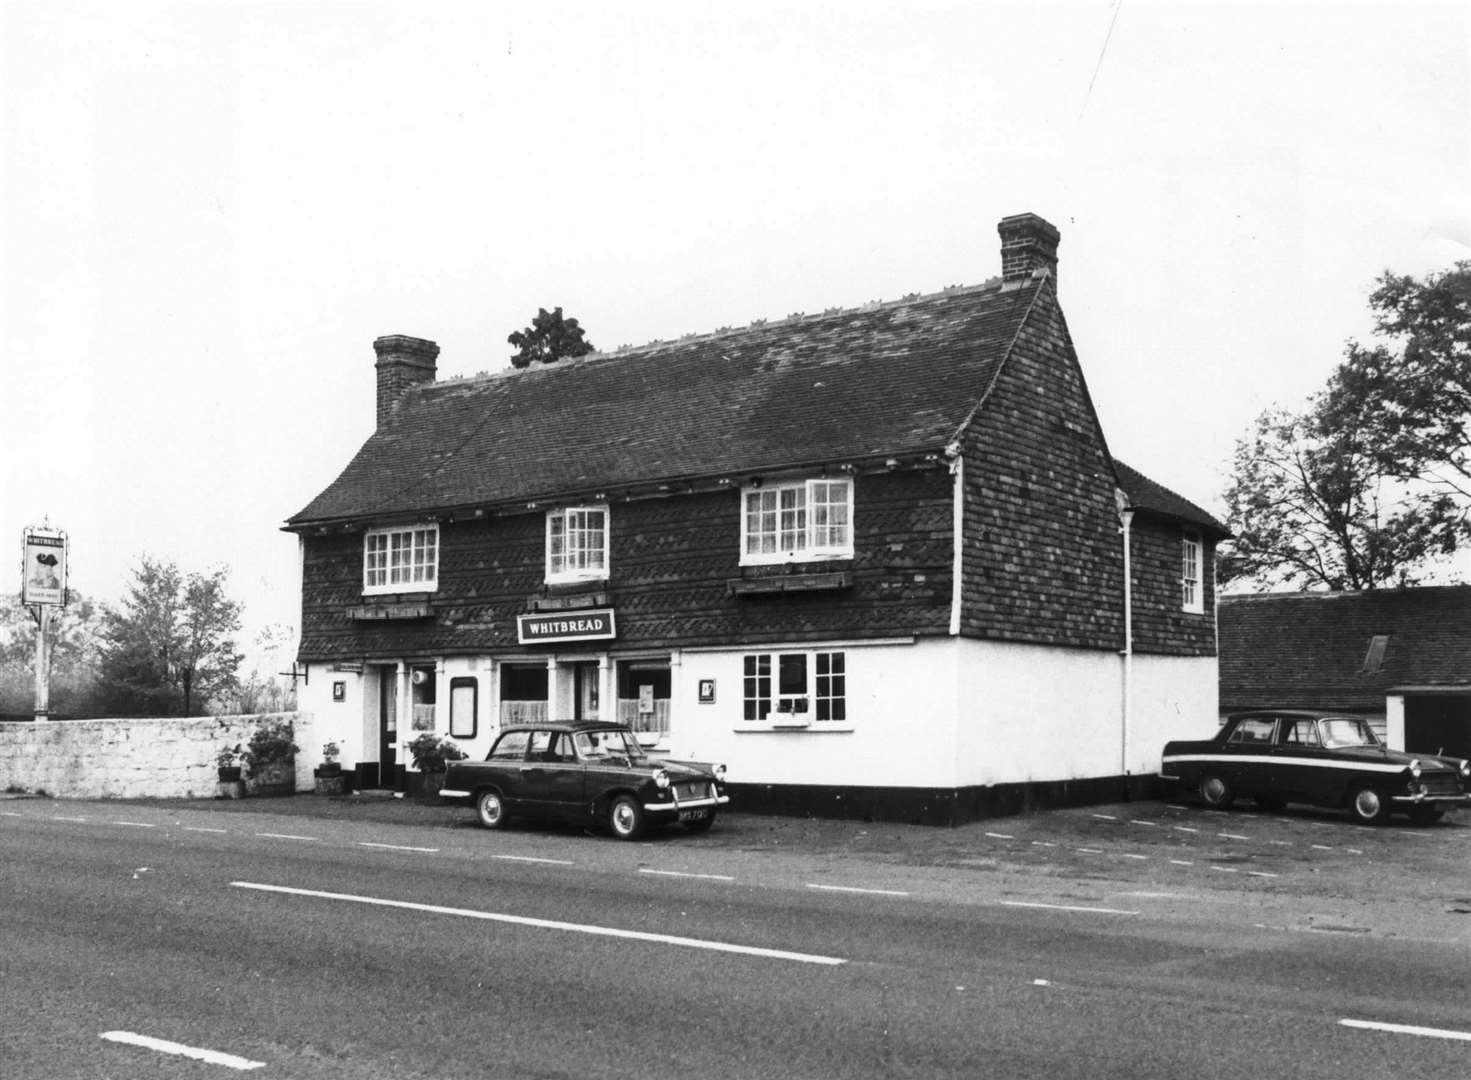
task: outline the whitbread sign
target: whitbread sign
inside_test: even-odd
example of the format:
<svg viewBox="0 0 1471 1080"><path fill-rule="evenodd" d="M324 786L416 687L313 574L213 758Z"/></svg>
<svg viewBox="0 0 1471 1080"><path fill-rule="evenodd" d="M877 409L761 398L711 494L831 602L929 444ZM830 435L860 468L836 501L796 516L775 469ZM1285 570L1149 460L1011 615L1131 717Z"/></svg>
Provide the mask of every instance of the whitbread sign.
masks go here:
<svg viewBox="0 0 1471 1080"><path fill-rule="evenodd" d="M23 605L60 606L66 603L67 562L68 551L66 534L58 530L43 528L27 528L24 534L21 594Z"/></svg>

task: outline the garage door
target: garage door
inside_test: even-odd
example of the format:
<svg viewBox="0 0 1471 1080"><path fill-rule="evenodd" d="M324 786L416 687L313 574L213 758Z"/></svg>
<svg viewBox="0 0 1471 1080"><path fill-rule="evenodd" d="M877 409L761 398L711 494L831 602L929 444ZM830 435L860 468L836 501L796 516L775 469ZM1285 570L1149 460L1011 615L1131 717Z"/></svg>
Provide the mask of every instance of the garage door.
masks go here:
<svg viewBox="0 0 1471 1080"><path fill-rule="evenodd" d="M1405 750L1412 753L1444 754L1471 759L1471 695L1407 695L1405 702Z"/></svg>

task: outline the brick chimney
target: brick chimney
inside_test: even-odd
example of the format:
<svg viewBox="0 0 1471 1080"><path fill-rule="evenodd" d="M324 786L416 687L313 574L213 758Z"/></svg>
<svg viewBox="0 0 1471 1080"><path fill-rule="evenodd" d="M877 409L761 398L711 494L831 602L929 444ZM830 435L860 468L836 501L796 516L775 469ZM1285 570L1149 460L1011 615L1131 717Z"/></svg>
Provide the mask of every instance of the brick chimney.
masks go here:
<svg viewBox="0 0 1471 1080"><path fill-rule="evenodd" d="M1001 242L1002 276L1004 281L1015 281L1030 278L1036 270L1046 269L1052 277L1056 289L1057 267L1057 248L1060 238L1058 229L1036 214L1027 213L1005 217L997 224Z"/></svg>
<svg viewBox="0 0 1471 1080"><path fill-rule="evenodd" d="M376 413L377 427L382 427L407 389L418 384L435 381L436 375L436 360L440 350L436 342L404 335L387 335L375 340L377 384Z"/></svg>

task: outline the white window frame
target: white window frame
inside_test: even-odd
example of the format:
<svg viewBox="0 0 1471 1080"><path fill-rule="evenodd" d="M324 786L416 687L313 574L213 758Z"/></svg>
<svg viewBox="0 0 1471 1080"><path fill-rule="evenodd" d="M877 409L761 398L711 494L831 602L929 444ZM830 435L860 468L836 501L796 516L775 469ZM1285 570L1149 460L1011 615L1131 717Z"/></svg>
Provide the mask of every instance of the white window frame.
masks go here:
<svg viewBox="0 0 1471 1080"><path fill-rule="evenodd" d="M740 566L853 558L854 552L853 482L849 476L746 485L741 494Z"/></svg>
<svg viewBox="0 0 1471 1080"><path fill-rule="evenodd" d="M439 528L437 524L415 524L371 529L365 535L363 547L363 595L374 595L436 591L439 547Z"/></svg>
<svg viewBox="0 0 1471 1080"><path fill-rule="evenodd" d="M595 504L565 507L549 511L546 517L545 561L546 581L552 584L607 579L609 575L609 559L610 517L607 506ZM600 524L597 530L590 529L587 522L590 517L599 518ZM595 531L601 534L600 542L589 544L586 539ZM579 539L575 547L568 544L569 537ZM569 529L569 518L573 523Z"/></svg>
<svg viewBox="0 0 1471 1080"><path fill-rule="evenodd" d="M846 649L811 649L744 653L741 658L741 724L744 729L806 728L810 726L816 730L852 730L847 682ZM800 694L781 691L781 669L783 660L802 660L804 685ZM764 702L768 710L765 716L747 717L748 705L754 701L758 706ZM840 717L832 716L831 702L839 702Z"/></svg>
<svg viewBox="0 0 1471 1080"><path fill-rule="evenodd" d="M1204 613L1204 544L1199 533L1185 532L1182 537L1181 554L1181 565L1182 607L1187 612L1199 614Z"/></svg>

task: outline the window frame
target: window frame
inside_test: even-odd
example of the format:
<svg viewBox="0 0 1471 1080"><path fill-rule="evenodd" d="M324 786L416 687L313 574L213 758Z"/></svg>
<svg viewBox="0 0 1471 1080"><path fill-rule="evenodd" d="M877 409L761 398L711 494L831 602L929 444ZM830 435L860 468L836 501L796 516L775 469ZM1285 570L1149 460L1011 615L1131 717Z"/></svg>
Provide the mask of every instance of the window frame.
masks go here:
<svg viewBox="0 0 1471 1080"><path fill-rule="evenodd" d="M362 551L362 594L366 596L438 591L438 562L440 550L440 531L438 523L415 523L407 525L386 526L370 529L364 535ZM415 553L421 550L430 550L423 563L429 570L429 576L414 580L411 575L416 570ZM407 562L396 569L410 572L408 579L394 580L395 567L394 555L407 551ZM396 535L410 537L406 547L395 551L393 539ZM372 576L381 572L384 580L380 583L373 583ZM432 537L432 544L419 543L420 536ZM374 565L375 556L382 556L382 566Z"/></svg>
<svg viewBox="0 0 1471 1080"><path fill-rule="evenodd" d="M607 504L583 504L556 508L547 512L545 520L545 579L548 584L559 584L606 580L609 576L610 552L610 514ZM598 554L600 566L566 569L565 564L572 550L566 542L572 534L566 524L570 515L594 515L601 517L601 544ZM562 523L562 552L554 554L554 537L555 523ZM577 530L577 535L585 535L591 531L585 525ZM556 560L563 560L563 570L555 567ZM584 545L577 550L584 553L592 549Z"/></svg>
<svg viewBox="0 0 1471 1080"><path fill-rule="evenodd" d="M851 477L841 476L747 484L741 488L739 562L741 566L849 559L854 558L854 485ZM771 550L751 551L752 544L764 537L771 537ZM835 543L832 534L840 529L843 535ZM752 507L752 501L773 505ZM843 497L833 498L834 492L840 489ZM759 528L752 530L753 518ZM767 518L771 528L764 528Z"/></svg>
<svg viewBox="0 0 1471 1080"><path fill-rule="evenodd" d="M741 657L741 730L770 730L784 728L806 728L823 731L852 731L848 705L846 649L816 648L804 650L785 649L743 653ZM794 661L800 661L803 685L799 688L783 687L783 674L795 667Z"/></svg>
<svg viewBox="0 0 1471 1080"><path fill-rule="evenodd" d="M1186 531L1182 534L1180 575L1182 609L1188 613L1203 614L1205 589L1204 570L1204 543L1200 533Z"/></svg>

